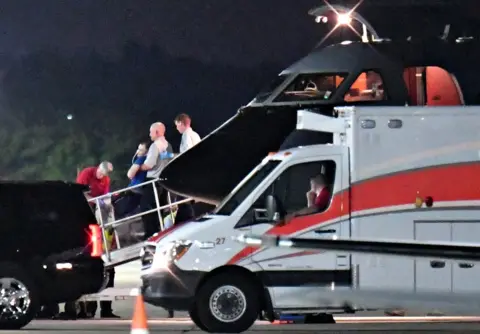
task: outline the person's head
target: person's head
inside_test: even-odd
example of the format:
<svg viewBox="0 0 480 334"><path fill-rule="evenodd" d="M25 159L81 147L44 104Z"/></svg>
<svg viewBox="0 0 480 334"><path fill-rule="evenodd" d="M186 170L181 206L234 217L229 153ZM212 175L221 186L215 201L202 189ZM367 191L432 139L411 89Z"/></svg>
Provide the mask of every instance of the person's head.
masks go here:
<svg viewBox="0 0 480 334"><path fill-rule="evenodd" d="M101 179L106 176L111 172L113 171L113 167L112 163L107 161L102 161L97 168L96 174L96 178Z"/></svg>
<svg viewBox="0 0 480 334"><path fill-rule="evenodd" d="M138 146L136 153L137 156L144 156L147 152L147 143L145 142L141 142Z"/></svg>
<svg viewBox="0 0 480 334"><path fill-rule="evenodd" d="M175 124L178 131L182 134L191 126L191 119L188 115L183 113L183 114L178 115L175 119Z"/></svg>
<svg viewBox="0 0 480 334"><path fill-rule="evenodd" d="M310 179L311 190L316 191L320 190L325 187L326 184L324 176L321 174L319 174L314 177Z"/></svg>
<svg viewBox="0 0 480 334"><path fill-rule="evenodd" d="M152 141L154 141L159 138L165 135L165 128L164 124L160 122L155 122L157 123L153 123L150 128L150 137Z"/></svg>

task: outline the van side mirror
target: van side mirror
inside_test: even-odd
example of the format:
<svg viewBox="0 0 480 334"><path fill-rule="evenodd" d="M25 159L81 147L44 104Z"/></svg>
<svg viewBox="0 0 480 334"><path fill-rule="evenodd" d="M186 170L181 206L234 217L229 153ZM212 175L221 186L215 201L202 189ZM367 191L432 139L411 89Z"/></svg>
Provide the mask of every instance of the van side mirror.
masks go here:
<svg viewBox="0 0 480 334"><path fill-rule="evenodd" d="M273 221L282 221L284 218L286 214L281 203L276 196L272 195L268 195L266 199L266 205L265 203L266 211L266 215L268 220Z"/></svg>
<svg viewBox="0 0 480 334"><path fill-rule="evenodd" d="M266 209L253 209L253 220L256 222L265 222L269 221Z"/></svg>

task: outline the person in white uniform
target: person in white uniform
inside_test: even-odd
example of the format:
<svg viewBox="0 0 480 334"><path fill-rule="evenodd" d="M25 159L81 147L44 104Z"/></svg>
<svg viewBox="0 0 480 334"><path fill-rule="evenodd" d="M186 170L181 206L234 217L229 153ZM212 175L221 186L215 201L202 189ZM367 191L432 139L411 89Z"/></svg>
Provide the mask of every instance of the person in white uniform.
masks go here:
<svg viewBox="0 0 480 334"><path fill-rule="evenodd" d="M182 133L181 144L180 142L179 153L181 154L183 153L197 144L201 141L199 134L192 129L191 124L191 119L189 115L182 113L177 116L174 121L176 128L181 135ZM195 218L194 209L191 202L179 204L174 217L175 224L181 223ZM175 202L183 199L185 199L180 196L176 196ZM173 312L169 310L169 317L173 317Z"/></svg>
<svg viewBox="0 0 480 334"><path fill-rule="evenodd" d="M191 119L188 115L183 113L179 115L175 118L175 124L177 129L182 136L179 152L182 153L199 143L201 139L198 133L193 130L191 126Z"/></svg>

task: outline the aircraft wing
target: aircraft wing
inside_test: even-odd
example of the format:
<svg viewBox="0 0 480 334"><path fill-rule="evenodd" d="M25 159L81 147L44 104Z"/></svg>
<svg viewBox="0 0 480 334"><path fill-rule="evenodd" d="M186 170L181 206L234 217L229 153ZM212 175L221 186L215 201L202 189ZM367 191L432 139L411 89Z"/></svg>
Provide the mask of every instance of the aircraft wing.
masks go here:
<svg viewBox="0 0 480 334"><path fill-rule="evenodd" d="M282 237L267 235L243 235L238 238L238 241L247 244L268 247L296 248L307 249L313 249L329 251L338 251L359 254L371 254L420 258L437 258L462 261L480 261L480 243L461 243L438 241L414 241L362 239L317 239L295 238Z"/></svg>
<svg viewBox="0 0 480 334"><path fill-rule="evenodd" d="M393 309L397 308L428 312L434 310L440 310L444 312L459 312L463 315L476 314L480 311L480 293L443 291L435 290L395 289L364 287L355 284L351 287L319 286L314 289L306 286L306 298L313 299L321 305L346 305L353 309L360 310L364 309L377 310ZM238 241L253 246L310 249L346 252L356 254L373 254L387 256L396 256L416 258L443 259L458 261L480 261L480 244L457 243L436 241L420 242L416 241L382 240L330 239L314 239L292 238L272 236L245 235L238 237ZM284 294L292 293L286 290L278 292ZM294 294L299 294L297 289Z"/></svg>

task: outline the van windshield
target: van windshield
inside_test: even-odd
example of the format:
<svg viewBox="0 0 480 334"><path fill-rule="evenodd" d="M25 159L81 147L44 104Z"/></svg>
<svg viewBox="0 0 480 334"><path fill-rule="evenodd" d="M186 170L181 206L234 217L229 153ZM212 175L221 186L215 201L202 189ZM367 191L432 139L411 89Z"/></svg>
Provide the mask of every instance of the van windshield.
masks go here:
<svg viewBox="0 0 480 334"><path fill-rule="evenodd" d="M222 202L214 212L214 214L221 215L231 215L233 212L245 199L281 162L280 160L270 160L264 165L259 167L255 170L251 174L247 179L243 181L239 188L224 199Z"/></svg>

